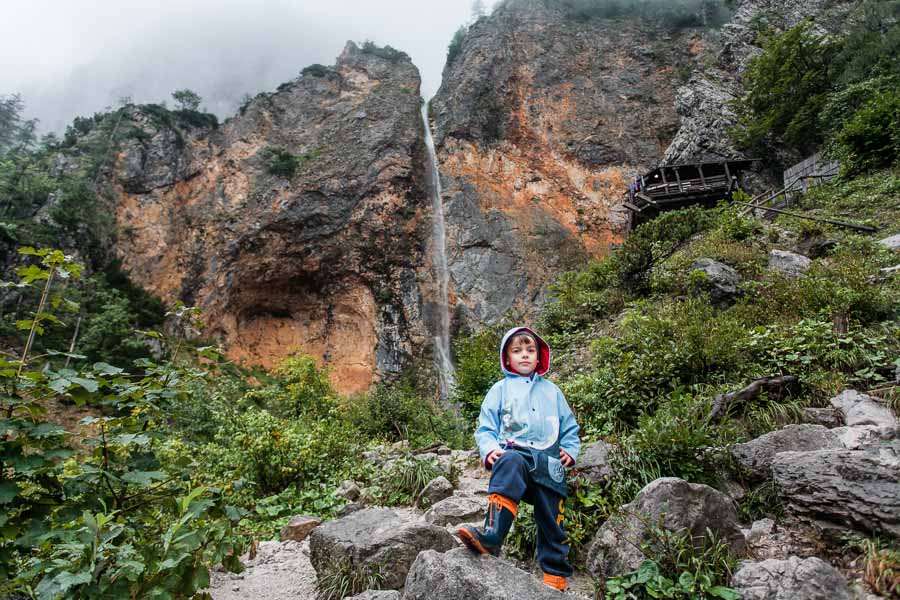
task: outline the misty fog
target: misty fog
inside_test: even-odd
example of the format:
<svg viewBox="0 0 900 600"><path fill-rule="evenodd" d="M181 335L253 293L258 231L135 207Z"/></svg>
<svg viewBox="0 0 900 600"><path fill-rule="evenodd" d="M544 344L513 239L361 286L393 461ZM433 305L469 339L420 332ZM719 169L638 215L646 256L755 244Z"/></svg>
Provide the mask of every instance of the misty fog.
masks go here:
<svg viewBox="0 0 900 600"><path fill-rule="evenodd" d="M373 2L346 0L260 0L252 3L235 0L158 0L152 3L129 0L32 0L6 12L0 24L0 95L20 92L26 104L25 118L40 118L40 131L61 131L76 115L91 115L127 96L137 103L170 101L173 90L190 87L204 98L204 108L224 119L234 113L243 96L269 90L297 76L302 68L312 63L332 64L348 40L371 40L380 45L390 45L409 54L423 76L422 94L428 98L437 90L448 44L456 30L470 20L473 0L384 0ZM487 9L495 2L485 0Z"/></svg>

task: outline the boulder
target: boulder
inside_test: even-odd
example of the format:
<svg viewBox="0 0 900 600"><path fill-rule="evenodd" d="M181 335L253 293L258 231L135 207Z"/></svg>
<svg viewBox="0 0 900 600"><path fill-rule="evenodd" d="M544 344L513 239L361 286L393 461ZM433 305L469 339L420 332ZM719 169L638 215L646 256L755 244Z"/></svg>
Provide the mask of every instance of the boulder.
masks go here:
<svg viewBox="0 0 900 600"><path fill-rule="evenodd" d="M842 412L845 425L849 426L864 425L874 425L878 426L889 425L896 426L899 422L888 407L869 396L853 390L846 390L829 400L831 404Z"/></svg>
<svg viewBox="0 0 900 600"><path fill-rule="evenodd" d="M900 426L884 426L862 425L851 427L840 427L833 430L840 440L843 447L850 450L877 450L896 440L900 439Z"/></svg>
<svg viewBox="0 0 900 600"><path fill-rule="evenodd" d="M371 508L358 511L346 517L325 523L314 529L310 537L310 559L319 579L334 568L349 561L354 568L378 570L383 576L381 584L384 589L397 589L402 586L410 566L421 550L432 549L443 552L457 546L452 536L442 528L424 523L414 517L405 517L391 510L382 508Z"/></svg>
<svg viewBox="0 0 900 600"><path fill-rule="evenodd" d="M630 572L638 568L645 558L640 548L652 540L647 524L657 524L669 531L689 533L697 542L706 537L707 528L725 542L733 553L742 554L746 549L745 539L740 529L734 504L728 496L706 485L690 483L677 478L661 478L652 482L639 492L634 501L620 508L619 513L605 522L600 528L590 546L587 558L587 568L595 578L603 580Z"/></svg>
<svg viewBox="0 0 900 600"><path fill-rule="evenodd" d="M280 533L280 537L281 541L293 541L300 542L304 540L314 528L321 524L321 520L315 517L303 515L299 515L291 518L288 524L283 527Z"/></svg>
<svg viewBox="0 0 900 600"><path fill-rule="evenodd" d="M351 502L356 501L360 496L361 492L359 486L351 480L344 480L335 492L335 494L346 499Z"/></svg>
<svg viewBox="0 0 900 600"><path fill-rule="evenodd" d="M803 409L802 417L802 421L806 423L820 425L831 428L841 425L841 419L836 413L834 408L822 408L808 407Z"/></svg>
<svg viewBox="0 0 900 600"><path fill-rule="evenodd" d="M785 276L791 278L805 276L811 265L811 261L808 257L788 251L776 250L772 250L769 255L768 269L780 273Z"/></svg>
<svg viewBox="0 0 900 600"><path fill-rule="evenodd" d="M745 561L733 576L731 586L741 593L743 600L852 600L846 580L834 567L818 558L801 559L793 555L785 560L770 559L758 562Z"/></svg>
<svg viewBox="0 0 900 600"><path fill-rule="evenodd" d="M771 535L775 530L775 523L773 519L769 518L765 518L760 520L754 521L746 536L748 542L753 543L757 542L762 538Z"/></svg>
<svg viewBox="0 0 900 600"><path fill-rule="evenodd" d="M584 445L581 450L576 466L576 473L583 476L591 483L597 485L612 474L609 459L609 453L615 446L602 441L598 441Z"/></svg>
<svg viewBox="0 0 900 600"><path fill-rule="evenodd" d="M880 240L879 239L879 244L891 250L900 250L900 234L896 234Z"/></svg>
<svg viewBox="0 0 900 600"><path fill-rule="evenodd" d="M782 452L773 459L773 473L776 489L789 512L826 530L848 528L900 537L900 458L888 451L878 453L850 450L821 450L809 452Z"/></svg>
<svg viewBox="0 0 900 600"><path fill-rule="evenodd" d="M368 590L344 600L400 600L401 596L400 592L395 590Z"/></svg>
<svg viewBox="0 0 900 600"><path fill-rule="evenodd" d="M442 526L460 523L477 521L484 518L486 514L487 503L486 499L463 496L451 496L438 502L424 514L425 521L433 525Z"/></svg>
<svg viewBox="0 0 900 600"><path fill-rule="evenodd" d="M758 481L770 478L772 461L778 453L786 451L803 451L833 448L843 448L837 434L821 425L803 425L788 425L782 429L765 434L749 442L735 445L731 451L733 457L743 468L750 478Z"/></svg>
<svg viewBox="0 0 900 600"><path fill-rule="evenodd" d="M427 484L420 493L416 500L416 505L422 508L427 508L444 499L452 495L454 488L451 482L445 476L438 476Z"/></svg>
<svg viewBox="0 0 900 600"><path fill-rule="evenodd" d="M409 570L402 600L455 600L494 599L563 600L570 597L564 593L546 586L536 577L502 560L491 556L477 555L465 548L458 548L442 554L431 550L420 553Z"/></svg>
<svg viewBox="0 0 900 600"><path fill-rule="evenodd" d="M718 302L725 302L734 298L739 295L738 285L741 281L741 276L732 268L722 263L709 258L699 258L694 261L691 267L691 271L702 271L706 276L709 287L710 295L713 301Z"/></svg>

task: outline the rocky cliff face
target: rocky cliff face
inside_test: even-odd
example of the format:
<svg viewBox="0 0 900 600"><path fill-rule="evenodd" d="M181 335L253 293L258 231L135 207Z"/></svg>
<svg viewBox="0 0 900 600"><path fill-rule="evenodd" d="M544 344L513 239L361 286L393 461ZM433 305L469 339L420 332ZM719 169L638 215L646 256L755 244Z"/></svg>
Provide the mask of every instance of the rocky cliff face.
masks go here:
<svg viewBox="0 0 900 600"><path fill-rule="evenodd" d="M404 53L349 44L333 68L315 68L270 95L259 95L236 116L215 130L171 126L143 110L134 110L132 126L140 133L127 141L116 162L113 183L117 192L118 254L134 280L170 303L178 299L202 307L210 335L224 345L232 359L269 367L297 348L320 359L332 372L332 380L344 393L366 389L378 375L398 371L428 339L420 312L418 272L424 255L422 212L427 206L422 170L424 165L418 72ZM278 158L297 169L293 175L271 173Z"/></svg>
<svg viewBox="0 0 900 600"><path fill-rule="evenodd" d="M688 82L679 88L676 97L676 109L681 118L677 134L665 153L664 160L668 163L675 163L728 158L751 158L735 147L727 131L738 123L730 103L743 94L741 76L750 59L761 52L759 34L766 29L783 32L808 18L814 20L816 30L821 34L838 31L852 12L856 3L847 1L815 0L792 0L784 3L771 0L743 0L737 4L733 18L722 27L720 34L709 37L709 59L699 64ZM795 154L785 154L777 158L788 165L803 158ZM771 180L770 185L779 183Z"/></svg>
<svg viewBox="0 0 900 600"><path fill-rule="evenodd" d="M675 91L695 64L707 57L706 42L698 28L668 28L664 23L625 19L575 18L555 2L509 0L471 26L455 59L445 67L443 83L431 106L443 184L451 283L461 321L493 322L510 309L527 314L544 300L547 284L558 274L606 253L627 229L626 215L620 204L630 176L658 162L677 131L679 119L675 109Z"/></svg>

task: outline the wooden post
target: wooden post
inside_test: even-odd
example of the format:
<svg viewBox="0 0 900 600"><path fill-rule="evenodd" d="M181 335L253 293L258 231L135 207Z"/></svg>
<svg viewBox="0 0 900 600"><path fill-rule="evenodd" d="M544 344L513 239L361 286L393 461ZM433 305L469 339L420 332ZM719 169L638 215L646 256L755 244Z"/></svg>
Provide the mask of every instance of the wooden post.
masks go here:
<svg viewBox="0 0 900 600"><path fill-rule="evenodd" d="M665 175L665 167L661 167L660 170L661 175L664 186L666 196L669 192L668 187L668 183L667 179Z"/></svg>
<svg viewBox="0 0 900 600"><path fill-rule="evenodd" d="M731 176L727 161L724 162L724 167L726 176L726 180L728 181L729 188L731 184Z"/></svg>
<svg viewBox="0 0 900 600"><path fill-rule="evenodd" d="M679 193L683 193L683 189L677 165L673 169L676 177L678 188Z"/></svg>
<svg viewBox="0 0 900 600"><path fill-rule="evenodd" d="M708 189L708 188L703 172L703 167L702 163L698 165L698 169L700 177L701 182L704 189Z"/></svg>

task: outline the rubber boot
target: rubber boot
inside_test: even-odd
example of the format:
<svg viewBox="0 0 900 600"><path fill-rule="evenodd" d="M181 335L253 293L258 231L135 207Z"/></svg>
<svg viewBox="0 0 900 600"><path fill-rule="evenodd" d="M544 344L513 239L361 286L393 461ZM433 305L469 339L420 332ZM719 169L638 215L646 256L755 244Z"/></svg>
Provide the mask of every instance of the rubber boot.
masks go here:
<svg viewBox="0 0 900 600"><path fill-rule="evenodd" d="M566 587L566 577L558 576L547 573L543 573L543 583L550 587L558 590L565 591Z"/></svg>
<svg viewBox="0 0 900 600"><path fill-rule="evenodd" d="M498 494L490 494L489 499L489 505L484 527L480 528L465 526L459 528L458 535L463 543L472 551L482 554L490 554L494 556L499 556L503 542L511 527L517 513L517 503L510 500Z"/></svg>

